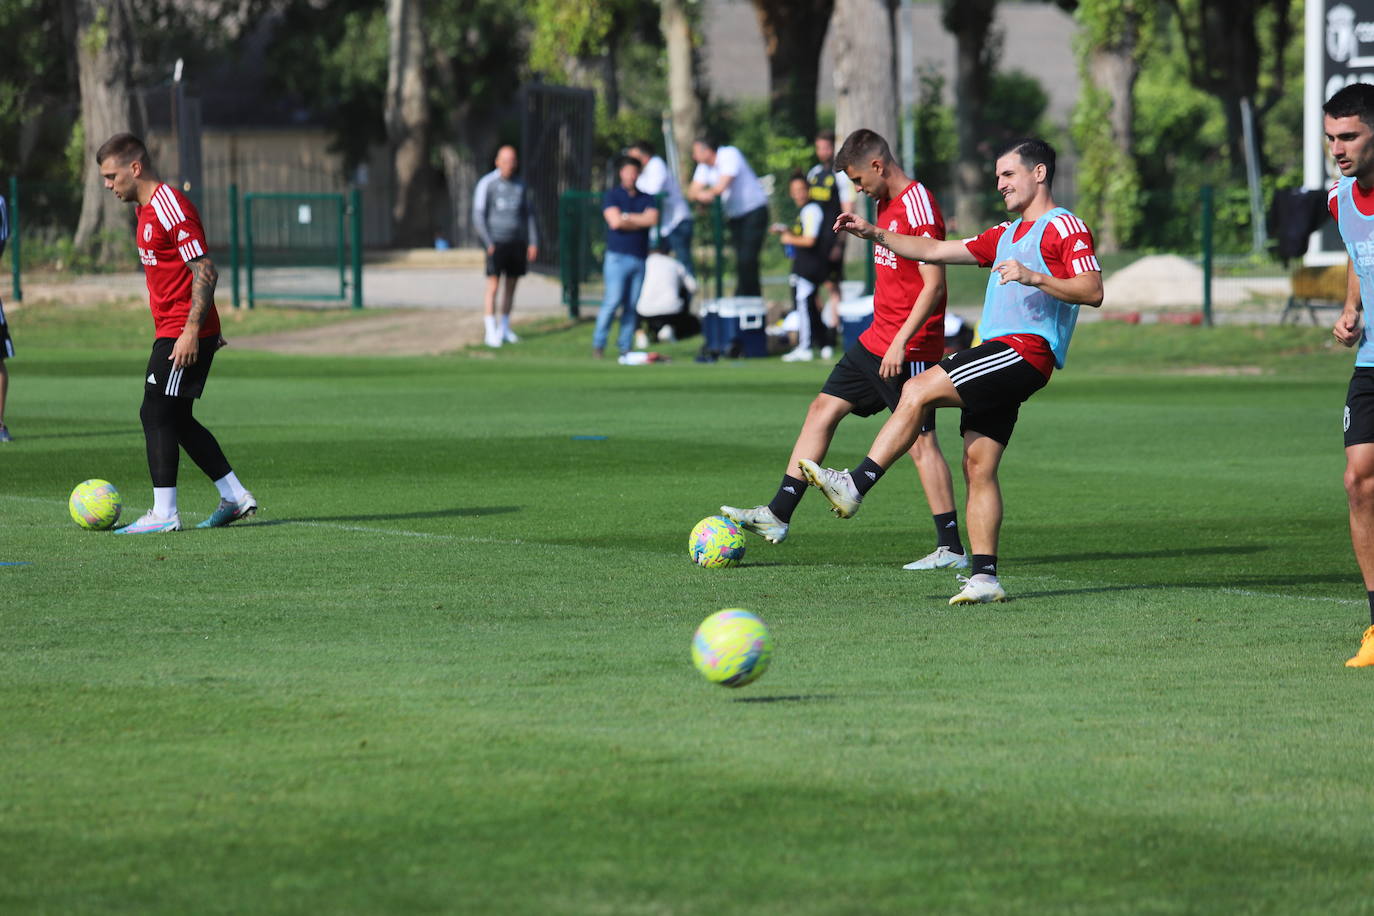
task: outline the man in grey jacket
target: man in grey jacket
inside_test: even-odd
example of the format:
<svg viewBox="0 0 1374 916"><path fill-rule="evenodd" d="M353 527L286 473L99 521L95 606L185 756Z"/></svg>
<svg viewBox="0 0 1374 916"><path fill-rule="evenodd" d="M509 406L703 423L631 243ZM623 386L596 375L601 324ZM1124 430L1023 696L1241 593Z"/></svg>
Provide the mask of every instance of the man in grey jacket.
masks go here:
<svg viewBox="0 0 1374 916"><path fill-rule="evenodd" d="M484 304L485 342L490 348L519 341L509 327L516 282L525 274L529 262L537 259L537 228L532 198L524 183L515 177L518 164L517 152L513 146L505 145L498 150L495 160L495 169L482 177L476 185L473 206L474 226L486 250L486 287ZM499 312L497 306L498 287L503 276L505 281L502 287Z"/></svg>

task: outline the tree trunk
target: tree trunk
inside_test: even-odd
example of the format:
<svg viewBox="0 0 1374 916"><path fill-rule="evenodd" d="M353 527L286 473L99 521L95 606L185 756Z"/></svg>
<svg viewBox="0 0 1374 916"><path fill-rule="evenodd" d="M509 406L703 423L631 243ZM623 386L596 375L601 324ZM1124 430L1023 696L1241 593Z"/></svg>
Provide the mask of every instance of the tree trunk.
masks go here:
<svg viewBox="0 0 1374 916"><path fill-rule="evenodd" d="M898 126L895 0L836 0L834 14L834 84L836 99L835 109L837 142L841 142L854 130L867 127L883 136L895 152L899 147Z"/></svg>
<svg viewBox="0 0 1374 916"><path fill-rule="evenodd" d="M985 215L980 200L989 188L993 164L985 161L991 152L979 147L985 136L983 110L996 58L997 44L991 33L996 0L944 0L943 24L956 38L956 78L955 87L958 146L958 162L955 170L956 196L954 231L965 235L978 231Z"/></svg>
<svg viewBox="0 0 1374 916"><path fill-rule="evenodd" d="M1114 45L1098 48L1092 52L1089 69L1092 81L1096 87L1107 94L1111 106L1108 119L1112 141L1118 163L1131 163L1134 155L1134 88L1141 68L1136 58L1138 31L1138 23L1131 22L1123 29L1121 40ZM1102 253L1113 253L1120 250L1122 230L1117 221L1117 208L1109 205L1103 207L1096 228L1097 250Z"/></svg>
<svg viewBox="0 0 1374 916"><path fill-rule="evenodd" d="M814 137L817 127L816 113L819 60L835 0L754 0L764 40L770 79L769 102L770 117L775 133L809 139Z"/></svg>
<svg viewBox="0 0 1374 916"><path fill-rule="evenodd" d="M681 171L692 162L691 153L692 142L700 135L702 116L701 102L697 93L692 43L692 26L686 11L684 0L662 0L660 24L666 48L668 68L668 95L673 128L673 141L678 153L679 173L677 177L685 187L687 175Z"/></svg>
<svg viewBox="0 0 1374 916"><path fill-rule="evenodd" d="M420 0L387 0L389 44L385 121L392 154L396 190L392 209L393 243L406 248L432 245L431 215L428 203L428 158L429 120L425 60L425 41Z"/></svg>
<svg viewBox="0 0 1374 916"><path fill-rule="evenodd" d="M73 244L78 251L91 253L100 264L127 261L132 255L128 242L132 229L131 208L105 189L94 159L96 150L112 135L125 131L141 133L141 125L136 123L132 87L135 52L132 9L129 0L69 0L75 26L75 41L81 102L81 122L84 132L83 172L84 176L82 207Z"/></svg>

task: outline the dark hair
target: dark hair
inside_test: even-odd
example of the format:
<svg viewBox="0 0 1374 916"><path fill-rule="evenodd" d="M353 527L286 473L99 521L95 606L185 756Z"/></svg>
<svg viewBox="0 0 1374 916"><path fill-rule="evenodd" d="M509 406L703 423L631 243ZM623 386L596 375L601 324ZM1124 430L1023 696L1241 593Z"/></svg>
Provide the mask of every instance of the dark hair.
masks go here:
<svg viewBox="0 0 1374 916"><path fill-rule="evenodd" d="M815 140L827 140L833 144L836 139L836 135L834 131L829 129L823 129L818 132L815 137Z"/></svg>
<svg viewBox="0 0 1374 916"><path fill-rule="evenodd" d="M1374 127L1374 85L1363 83L1352 83L1334 93L1323 106L1323 113L1333 118L1357 117L1368 126Z"/></svg>
<svg viewBox="0 0 1374 916"><path fill-rule="evenodd" d="M1040 138L1021 138L1005 144L997 153L995 158L999 159L1013 153L1017 153L1026 167L1032 169L1037 165L1043 164L1046 168L1046 186L1052 186L1056 165L1056 152L1049 143Z"/></svg>
<svg viewBox="0 0 1374 916"><path fill-rule="evenodd" d="M861 128L851 133L834 157L833 168L836 172L843 171L852 166L859 167L874 159L879 159L885 164L895 162L889 144L882 136L871 130Z"/></svg>
<svg viewBox="0 0 1374 916"><path fill-rule="evenodd" d="M146 146L139 137L127 132L116 134L103 143L96 152L95 157L96 164L98 165L113 157L122 167L138 160L146 168L150 166L150 160Z"/></svg>
<svg viewBox="0 0 1374 916"><path fill-rule="evenodd" d="M800 180L809 184L809 181L806 174L802 171L798 169L793 171L789 178L789 185L793 182Z"/></svg>
<svg viewBox="0 0 1374 916"><path fill-rule="evenodd" d="M651 140L641 139L632 143L628 149L637 149L642 151L651 157L657 153L654 145Z"/></svg>
<svg viewBox="0 0 1374 916"><path fill-rule="evenodd" d="M642 170L642 165L639 160L627 155L621 155L616 158L614 168L617 175L625 165L631 165L637 170Z"/></svg>
<svg viewBox="0 0 1374 916"><path fill-rule="evenodd" d="M702 145L715 152L719 147L718 141L708 136L703 136L696 138L694 142Z"/></svg>

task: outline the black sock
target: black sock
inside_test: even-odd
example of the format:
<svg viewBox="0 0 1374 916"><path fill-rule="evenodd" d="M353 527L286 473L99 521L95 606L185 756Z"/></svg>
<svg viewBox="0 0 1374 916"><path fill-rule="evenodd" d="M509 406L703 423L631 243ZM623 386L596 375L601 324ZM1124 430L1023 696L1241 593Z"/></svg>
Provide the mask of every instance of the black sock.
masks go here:
<svg viewBox="0 0 1374 916"><path fill-rule="evenodd" d="M970 576L979 574L983 574L991 576L995 578L997 575L997 559L996 555L983 555L975 554L971 556L970 571Z"/></svg>
<svg viewBox="0 0 1374 916"><path fill-rule="evenodd" d="M769 502L768 507L779 520L785 523L789 523L793 513L799 503L807 488L807 481L789 475L785 475L774 498Z"/></svg>
<svg viewBox="0 0 1374 916"><path fill-rule="evenodd" d="M937 533L937 547L945 547L953 552L961 554L965 552L959 534L956 511L932 515Z"/></svg>
<svg viewBox="0 0 1374 916"><path fill-rule="evenodd" d="M1374 626L1374 591L1367 591L1370 608L1371 616L1371 625Z"/></svg>
<svg viewBox="0 0 1374 916"><path fill-rule="evenodd" d="M867 493L885 473L884 469L866 456L861 463L851 472L851 476L861 497Z"/></svg>

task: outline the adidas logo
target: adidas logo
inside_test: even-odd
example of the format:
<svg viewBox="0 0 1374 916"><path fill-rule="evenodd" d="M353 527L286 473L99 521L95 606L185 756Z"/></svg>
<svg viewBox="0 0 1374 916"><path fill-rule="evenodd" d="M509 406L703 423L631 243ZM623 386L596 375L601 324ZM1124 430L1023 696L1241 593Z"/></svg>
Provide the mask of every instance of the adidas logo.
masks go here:
<svg viewBox="0 0 1374 916"><path fill-rule="evenodd" d="M871 472L864 472L867 477L871 480L876 481L876 473L869 471Z"/></svg>
<svg viewBox="0 0 1374 916"><path fill-rule="evenodd" d="M1081 238L1076 243L1073 249L1073 253L1082 250L1089 248Z"/></svg>
<svg viewBox="0 0 1374 916"><path fill-rule="evenodd" d="M189 235L184 229L179 231L176 241L180 242L190 237Z"/></svg>
<svg viewBox="0 0 1374 916"><path fill-rule="evenodd" d="M947 529L957 528L957 521L950 521L944 526L946 530Z"/></svg>
<svg viewBox="0 0 1374 916"><path fill-rule="evenodd" d="M146 380L148 384L156 384L156 380L154 374L150 373Z"/></svg>
<svg viewBox="0 0 1374 916"><path fill-rule="evenodd" d="M796 491L795 487L790 485L783 487L784 492L795 495Z"/></svg>

